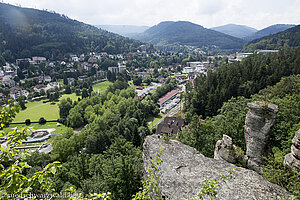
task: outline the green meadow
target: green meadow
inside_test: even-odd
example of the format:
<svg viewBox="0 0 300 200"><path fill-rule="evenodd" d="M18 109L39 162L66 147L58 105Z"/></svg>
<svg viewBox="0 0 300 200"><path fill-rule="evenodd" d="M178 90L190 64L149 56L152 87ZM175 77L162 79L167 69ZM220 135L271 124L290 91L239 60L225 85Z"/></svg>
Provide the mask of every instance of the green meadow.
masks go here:
<svg viewBox="0 0 300 200"><path fill-rule="evenodd" d="M109 86L113 84L114 83L107 81L103 81L105 82L96 83L98 84L93 85L93 91L95 92L99 92L97 91L101 92L105 91Z"/></svg>
<svg viewBox="0 0 300 200"><path fill-rule="evenodd" d="M42 102L45 100L40 100L38 101L34 101L26 103L26 105L27 109L23 110L18 113L13 121L14 122L23 122L27 119L29 119L32 121L37 121L42 117L43 117L47 120L57 120L59 117L59 110L58 106L59 102L55 102L55 104L51 104L51 102L45 103ZM59 100L70 97L73 101L78 99L74 92L73 94L66 94L59 98Z"/></svg>

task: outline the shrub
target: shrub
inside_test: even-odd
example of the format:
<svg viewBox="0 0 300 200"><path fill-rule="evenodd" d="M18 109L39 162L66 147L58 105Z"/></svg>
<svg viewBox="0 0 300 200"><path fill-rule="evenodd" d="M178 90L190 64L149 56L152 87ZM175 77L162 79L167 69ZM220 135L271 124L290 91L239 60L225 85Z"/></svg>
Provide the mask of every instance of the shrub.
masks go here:
<svg viewBox="0 0 300 200"><path fill-rule="evenodd" d="M41 125L46 123L47 122L45 118L44 120L44 117L41 117L39 120L39 124L41 124Z"/></svg>
<svg viewBox="0 0 300 200"><path fill-rule="evenodd" d="M25 122L26 125L30 125L31 124L31 120L30 119L26 119Z"/></svg>

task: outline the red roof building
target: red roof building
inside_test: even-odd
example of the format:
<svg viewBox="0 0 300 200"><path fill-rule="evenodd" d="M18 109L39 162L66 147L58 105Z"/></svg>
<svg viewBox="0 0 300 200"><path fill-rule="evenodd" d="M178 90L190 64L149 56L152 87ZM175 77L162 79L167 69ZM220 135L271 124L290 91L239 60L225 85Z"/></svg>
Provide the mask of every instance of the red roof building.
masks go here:
<svg viewBox="0 0 300 200"><path fill-rule="evenodd" d="M168 101L176 97L176 96L179 92L179 90L173 90L169 92L164 96L157 101L159 102L157 102L160 107L162 106Z"/></svg>

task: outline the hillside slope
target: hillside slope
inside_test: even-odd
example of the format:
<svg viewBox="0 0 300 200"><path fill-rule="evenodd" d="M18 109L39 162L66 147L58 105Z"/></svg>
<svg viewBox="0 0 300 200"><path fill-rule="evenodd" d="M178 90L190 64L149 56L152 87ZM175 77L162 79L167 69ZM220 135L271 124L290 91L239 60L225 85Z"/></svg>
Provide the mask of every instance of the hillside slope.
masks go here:
<svg viewBox="0 0 300 200"><path fill-rule="evenodd" d="M62 58L65 53L82 53L90 51L106 51L110 53L118 53L133 50L139 46L140 42L119 36L99 29L90 25L85 24L56 13L52 13L45 11L28 8L24 8L13 6L8 4L0 3L0 51L5 59L11 61L17 58L21 58L33 56L44 56L48 58Z"/></svg>
<svg viewBox="0 0 300 200"><path fill-rule="evenodd" d="M143 33L136 36L134 38L142 41L151 43L158 46L173 44L187 45L199 47L208 46L216 46L221 49L240 49L243 45L243 40L218 32L213 30L207 29L201 26L190 22L182 21L173 22L171 21L165 21L167 22L162 22L157 25L150 28Z"/></svg>
<svg viewBox="0 0 300 200"><path fill-rule="evenodd" d="M257 39L273 34L275 34L284 31L288 29L296 26L297 25L287 24L276 24L271 26L270 26L258 31L255 33L251 35L244 37L243 39L247 41L251 41Z"/></svg>
<svg viewBox="0 0 300 200"><path fill-rule="evenodd" d="M241 38L248 36L257 32L257 30L251 27L246 26L242 25L230 24L225 25L211 28L210 29L229 35L230 35L234 37Z"/></svg>
<svg viewBox="0 0 300 200"><path fill-rule="evenodd" d="M253 52L254 50L261 49L281 49L289 47L295 47L300 46L300 25L294 27L279 33L254 40L249 43L245 46L243 50L246 51Z"/></svg>

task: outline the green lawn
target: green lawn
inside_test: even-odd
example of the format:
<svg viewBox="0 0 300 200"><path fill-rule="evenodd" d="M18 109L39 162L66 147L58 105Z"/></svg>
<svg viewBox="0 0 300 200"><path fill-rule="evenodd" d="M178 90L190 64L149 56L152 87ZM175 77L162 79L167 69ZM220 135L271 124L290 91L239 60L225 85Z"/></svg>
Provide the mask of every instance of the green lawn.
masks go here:
<svg viewBox="0 0 300 200"><path fill-rule="evenodd" d="M108 81L103 81L105 82L96 83L98 84L93 85L93 89L95 92L99 92L97 91L101 92L105 91L109 86L110 85L114 84Z"/></svg>
<svg viewBox="0 0 300 200"><path fill-rule="evenodd" d="M57 102L53 105L52 106L50 102L46 103L43 103L43 99L39 101L35 101L26 103L26 105L27 109L22 111L16 115L15 120L14 118L13 122L23 122L27 119L29 119L32 121L37 121L42 117L43 117L47 120L57 120L59 117L59 111L58 106L59 102ZM77 97L74 92L73 94L66 94L62 96L59 100L69 97L73 100L77 100L78 97Z"/></svg>
<svg viewBox="0 0 300 200"><path fill-rule="evenodd" d="M167 114L163 114L161 113L155 118L154 119L149 125L148 123L148 128L151 129L153 125L154 127L152 128L156 128L157 126L154 126L157 122Z"/></svg>
<svg viewBox="0 0 300 200"><path fill-rule="evenodd" d="M47 124L41 125L37 123L33 123L28 126L27 126L24 124L19 125L13 124L8 127L3 129L4 131L4 132L8 133L9 132L16 127L19 129L26 128L24 127L35 129L33 130L42 129L46 129L55 128L56 130L51 133L54 134L59 134L68 129L66 128L69 128L61 124L60 126L57 126L57 122L48 122Z"/></svg>
<svg viewBox="0 0 300 200"><path fill-rule="evenodd" d="M175 77L180 76L186 76L187 78L188 74L175 74L173 75L169 76L173 78Z"/></svg>

